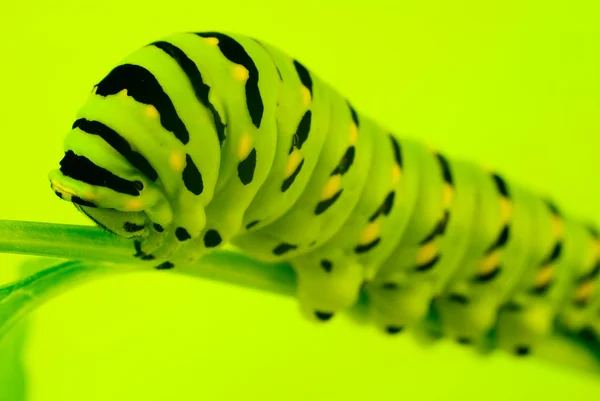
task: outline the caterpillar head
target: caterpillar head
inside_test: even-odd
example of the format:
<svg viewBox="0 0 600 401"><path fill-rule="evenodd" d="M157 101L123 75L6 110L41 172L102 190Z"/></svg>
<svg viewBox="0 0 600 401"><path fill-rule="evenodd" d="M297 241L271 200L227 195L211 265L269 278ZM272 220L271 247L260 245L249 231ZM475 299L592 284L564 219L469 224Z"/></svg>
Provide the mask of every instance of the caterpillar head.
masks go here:
<svg viewBox="0 0 600 401"><path fill-rule="evenodd" d="M64 200L72 202L80 211L101 227L117 235L127 238L145 236L152 225L160 225L167 226L172 218L168 202L164 201L160 191L149 183L142 177L135 174L116 174L105 168L101 167L86 156L78 155L73 150L68 150L60 163L60 169L51 172L49 176L51 187L57 196Z"/></svg>

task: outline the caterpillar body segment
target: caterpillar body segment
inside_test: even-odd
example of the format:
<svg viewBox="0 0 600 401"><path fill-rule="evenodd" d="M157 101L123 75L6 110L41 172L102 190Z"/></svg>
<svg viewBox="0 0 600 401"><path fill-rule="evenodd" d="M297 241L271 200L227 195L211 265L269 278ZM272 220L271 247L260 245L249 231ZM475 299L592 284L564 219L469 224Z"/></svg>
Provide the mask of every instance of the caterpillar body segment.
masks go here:
<svg viewBox="0 0 600 401"><path fill-rule="evenodd" d="M50 172L51 187L60 198L71 202L100 226L120 236L134 239L133 255L157 269L176 269L229 243L260 261L288 261L297 274L297 293L304 316L323 322L353 305L364 288L375 324L391 334L408 327L416 327L431 313L439 318L442 333L464 343L478 343L492 336L497 345L518 354L527 354L554 329L596 336L600 322L600 246L597 232L559 212L555 206L495 173L466 162L453 159L413 141L401 138L355 109L351 103L296 60L268 44L240 35L207 32L178 34L152 43L128 56L96 85L64 141L65 154L58 170Z"/></svg>

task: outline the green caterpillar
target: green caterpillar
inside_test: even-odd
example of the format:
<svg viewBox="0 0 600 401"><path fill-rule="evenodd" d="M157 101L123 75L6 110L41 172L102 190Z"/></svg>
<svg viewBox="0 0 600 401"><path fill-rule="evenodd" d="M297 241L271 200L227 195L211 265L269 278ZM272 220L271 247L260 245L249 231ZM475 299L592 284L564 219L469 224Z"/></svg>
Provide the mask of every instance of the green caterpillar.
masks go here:
<svg viewBox="0 0 600 401"><path fill-rule="evenodd" d="M71 202L97 224L115 234L135 240L135 255L158 269L177 268L229 243L261 261L288 261L297 273L297 294L303 313L310 319L325 321L354 304L361 290L366 291L374 323L391 334L416 325L433 311L439 317L443 333L463 343L478 343L493 331L499 347L525 355L555 329L598 334L600 329L600 239L596 231L579 222L564 217L553 204L483 168L446 157L417 143L398 137L355 110L348 101L298 62L270 45L239 35L207 32L178 34L151 44L131 54L96 85L65 139L65 154L58 169L50 174L51 187L60 198Z"/></svg>

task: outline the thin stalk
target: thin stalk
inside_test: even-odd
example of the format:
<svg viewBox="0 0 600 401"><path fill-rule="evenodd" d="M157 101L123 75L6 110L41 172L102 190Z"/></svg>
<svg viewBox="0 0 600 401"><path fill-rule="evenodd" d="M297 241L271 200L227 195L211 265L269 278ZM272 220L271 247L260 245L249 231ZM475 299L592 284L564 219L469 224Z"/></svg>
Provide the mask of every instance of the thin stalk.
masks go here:
<svg viewBox="0 0 600 401"><path fill-rule="evenodd" d="M141 264L132 257L133 249L131 241L119 238L98 228L56 224L10 221L0 221L0 253L5 252L58 258L62 260L49 262L47 258L29 261L37 266L33 270L37 272L17 282L0 288L0 339L7 330L39 305L70 288L99 277L138 271L147 269L147 264ZM296 287L294 271L286 264L268 264L259 262L233 250L225 250L206 255L199 261L186 267L172 270L178 273L289 296L294 296ZM537 357L566 366L600 374L600 359L593 349L565 335L557 334L539 348L536 353ZM364 320L366 313L366 298L362 293L361 300L350 313L360 320ZM423 324L430 332L439 332L439 324L433 319L429 319Z"/></svg>

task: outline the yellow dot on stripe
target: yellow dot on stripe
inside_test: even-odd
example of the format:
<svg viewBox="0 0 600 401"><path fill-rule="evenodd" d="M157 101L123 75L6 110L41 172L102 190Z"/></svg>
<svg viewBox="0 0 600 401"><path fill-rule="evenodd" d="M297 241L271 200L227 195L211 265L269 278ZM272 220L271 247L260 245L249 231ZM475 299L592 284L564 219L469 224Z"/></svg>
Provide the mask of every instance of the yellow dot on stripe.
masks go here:
<svg viewBox="0 0 600 401"><path fill-rule="evenodd" d="M595 242L596 255L600 255L600 240L598 241Z"/></svg>
<svg viewBox="0 0 600 401"><path fill-rule="evenodd" d="M123 211L139 211L143 210L142 204L143 205L142 201L138 199L134 199L129 201L123 206Z"/></svg>
<svg viewBox="0 0 600 401"><path fill-rule="evenodd" d="M354 145L357 141L358 132L358 128L354 122L352 122L350 128L350 132L349 139L350 145Z"/></svg>
<svg viewBox="0 0 600 401"><path fill-rule="evenodd" d="M128 90L126 89L121 90L118 94L119 96L126 97L128 96Z"/></svg>
<svg viewBox="0 0 600 401"><path fill-rule="evenodd" d="M219 44L219 39L215 37L207 37L209 38L205 38L205 41L210 44L215 46Z"/></svg>
<svg viewBox="0 0 600 401"><path fill-rule="evenodd" d="M454 194L454 190L452 186L450 184L444 183L443 196L443 206L444 208L448 208L452 202Z"/></svg>
<svg viewBox="0 0 600 401"><path fill-rule="evenodd" d="M308 88L303 86L301 90L301 93L304 106L308 107L310 103L311 99L311 95L309 90Z"/></svg>
<svg viewBox="0 0 600 401"><path fill-rule="evenodd" d="M185 159L185 155L183 152L173 151L169 156L169 167L176 172L181 173L184 169L186 164Z"/></svg>
<svg viewBox="0 0 600 401"><path fill-rule="evenodd" d="M553 275L553 265L547 265L543 267L542 267L538 273L535 279L535 287L541 288L548 284L552 279Z"/></svg>
<svg viewBox="0 0 600 401"><path fill-rule="evenodd" d="M481 262L477 273L481 275L485 275L490 273L496 268L499 263L500 259L500 253L496 250L491 253L484 258Z"/></svg>
<svg viewBox="0 0 600 401"><path fill-rule="evenodd" d="M329 199L339 191L341 187L341 174L337 174L330 177L328 181L324 187L321 194L321 200Z"/></svg>
<svg viewBox="0 0 600 401"><path fill-rule="evenodd" d="M248 71L244 66L240 65L236 65L234 68L234 77L239 80L243 81L247 80L249 76L249 72Z"/></svg>
<svg viewBox="0 0 600 401"><path fill-rule="evenodd" d="M505 197L501 197L500 200L500 213L501 221L504 223L508 222L512 213L512 204L510 200Z"/></svg>
<svg viewBox="0 0 600 401"><path fill-rule="evenodd" d="M96 86L95 85L92 91L92 94L96 94L98 87Z"/></svg>
<svg viewBox="0 0 600 401"><path fill-rule="evenodd" d="M363 230L360 234L358 241L358 245L362 245L370 243L376 239L379 235L380 231L380 220L378 219L373 222L370 222Z"/></svg>
<svg viewBox="0 0 600 401"><path fill-rule="evenodd" d="M253 143L253 138L250 134L246 133L244 133L241 137L238 146L237 152L237 156L239 160L243 160L248 156L252 149Z"/></svg>
<svg viewBox="0 0 600 401"><path fill-rule="evenodd" d="M284 169L284 177L287 178L291 176L298 166L303 159L302 155L298 149L294 149L290 155L289 156Z"/></svg>
<svg viewBox="0 0 600 401"><path fill-rule="evenodd" d="M146 108L146 113L148 117L153 118L157 118L159 114L157 109L152 105L147 105Z"/></svg>
<svg viewBox="0 0 600 401"><path fill-rule="evenodd" d="M562 237L563 233L564 226L563 221L560 217L556 216L552 216L551 225L551 231L554 238L558 238Z"/></svg>
<svg viewBox="0 0 600 401"><path fill-rule="evenodd" d="M594 294L595 290L595 286L593 281L589 280L587 280L578 286L575 293L575 300L580 302L584 302L586 301Z"/></svg>
<svg viewBox="0 0 600 401"><path fill-rule="evenodd" d="M394 164L393 168L392 166L392 186L394 187L399 183L401 176L402 172L400 166L397 165L397 164Z"/></svg>
<svg viewBox="0 0 600 401"><path fill-rule="evenodd" d="M430 261L437 255L438 249L438 244L436 239L427 243L420 247L417 253L416 258L416 264L419 265L426 263Z"/></svg>

